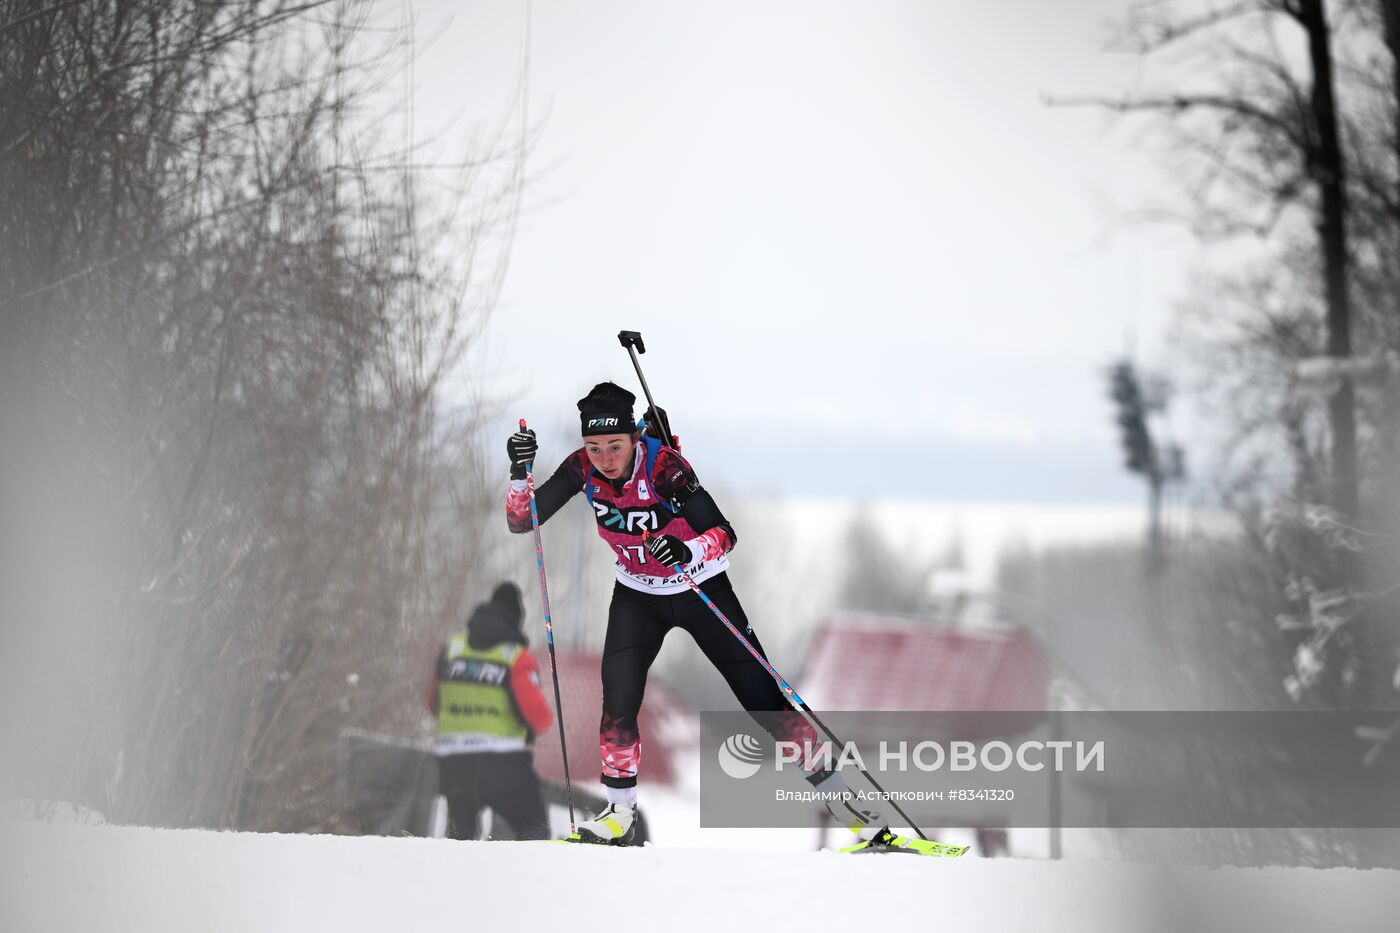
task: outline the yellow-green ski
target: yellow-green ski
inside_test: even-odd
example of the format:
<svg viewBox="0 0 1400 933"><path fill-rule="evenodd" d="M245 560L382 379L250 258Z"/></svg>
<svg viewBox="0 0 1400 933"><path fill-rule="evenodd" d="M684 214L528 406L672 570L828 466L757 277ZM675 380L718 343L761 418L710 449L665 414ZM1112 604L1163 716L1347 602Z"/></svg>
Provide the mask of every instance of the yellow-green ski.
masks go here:
<svg viewBox="0 0 1400 933"><path fill-rule="evenodd" d="M562 838L549 841L571 844L576 844L601 847L610 847L614 848L633 847L634 843L583 837L577 831Z"/></svg>
<svg viewBox="0 0 1400 933"><path fill-rule="evenodd" d="M880 830L873 838L849 847L842 848L838 852L848 854L866 854L897 853L921 856L946 857L956 857L965 854L969 847L965 845L955 845L922 839L896 835L886 828Z"/></svg>

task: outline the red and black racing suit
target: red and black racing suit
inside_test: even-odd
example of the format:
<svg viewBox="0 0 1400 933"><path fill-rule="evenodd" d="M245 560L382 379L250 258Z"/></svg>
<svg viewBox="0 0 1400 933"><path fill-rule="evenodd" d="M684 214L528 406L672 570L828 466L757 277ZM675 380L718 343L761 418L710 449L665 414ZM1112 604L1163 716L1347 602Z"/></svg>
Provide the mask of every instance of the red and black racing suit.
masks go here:
<svg viewBox="0 0 1400 933"><path fill-rule="evenodd" d="M542 524L576 494L585 491L595 513L598 533L614 550L617 578L610 606L602 660L603 707L599 732L603 784L622 789L636 785L641 745L637 722L648 672L669 630L685 629L726 681L745 711L788 711L789 706L773 678L670 567L655 561L643 545L642 532L676 535L688 545L694 557L686 572L760 653L762 648L727 577L727 555L737 536L708 492L694 483L694 474L678 452L662 447L648 472L646 443L639 439L630 473L612 482L593 469L583 448L568 456L549 479L536 489L536 507ZM513 480L507 500L508 526L513 533L529 532L532 526L526 480ZM776 739L802 742L815 738L803 716L777 716ZM673 489L677 475L691 480L684 489Z"/></svg>

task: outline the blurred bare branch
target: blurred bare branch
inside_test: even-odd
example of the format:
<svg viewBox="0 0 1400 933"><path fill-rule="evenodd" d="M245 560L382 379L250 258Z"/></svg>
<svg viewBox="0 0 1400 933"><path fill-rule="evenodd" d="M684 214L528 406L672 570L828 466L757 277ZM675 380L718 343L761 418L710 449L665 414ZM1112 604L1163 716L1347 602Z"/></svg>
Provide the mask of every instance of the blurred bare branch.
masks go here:
<svg viewBox="0 0 1400 933"><path fill-rule="evenodd" d="M480 481L475 429L486 410L446 411L442 395L499 294L524 175L527 133L509 121L446 168L426 166L410 133L400 146L367 115L384 106L381 77L408 45L404 30L378 31L372 5L358 0L265 3L252 0L133 0L122 4L0 3L0 279L0 508L7 517L0 545L0 653L7 710L0 739L26 763L4 792L79 800L119 821L292 830L345 825L334 786L339 730L352 726L413 739L421 729L422 653L453 625L493 565L483 524L496 518L495 491ZM455 173L426 199L414 179ZM54 695L46 709L19 700Z"/></svg>

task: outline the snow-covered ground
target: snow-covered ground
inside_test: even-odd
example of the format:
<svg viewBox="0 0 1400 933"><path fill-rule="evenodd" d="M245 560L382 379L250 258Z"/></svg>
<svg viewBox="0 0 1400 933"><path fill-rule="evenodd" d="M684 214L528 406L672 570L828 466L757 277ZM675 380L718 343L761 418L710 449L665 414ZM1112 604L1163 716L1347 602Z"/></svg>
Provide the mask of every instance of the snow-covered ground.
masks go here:
<svg viewBox="0 0 1400 933"><path fill-rule="evenodd" d="M725 850L651 846L626 851L554 844L227 833L26 822L0 827L0 929L10 933L218 931L569 930L851 929L877 927L1011 931L1287 931L1392 929L1400 910L1400 872L1296 869L1179 869L1107 862L843 856L826 852Z"/></svg>

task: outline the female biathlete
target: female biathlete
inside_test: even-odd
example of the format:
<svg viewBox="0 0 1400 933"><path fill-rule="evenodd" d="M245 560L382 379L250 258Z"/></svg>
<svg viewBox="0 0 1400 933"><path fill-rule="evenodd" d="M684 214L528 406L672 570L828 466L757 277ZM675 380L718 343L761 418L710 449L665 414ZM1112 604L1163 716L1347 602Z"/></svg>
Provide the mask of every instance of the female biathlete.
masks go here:
<svg viewBox="0 0 1400 933"><path fill-rule="evenodd" d="M774 680L673 569L679 564L759 652L763 650L728 579L728 555L738 537L687 461L670 445L664 414L633 422L634 394L606 381L578 402L584 446L570 454L536 491L537 518L544 523L580 491L595 514L598 535L612 548L617 578L610 605L602 659L603 704L599 745L608 805L595 819L577 825L578 841L626 846L634 837L641 744L637 721L648 671L670 629L685 629L726 681L745 711L788 711L765 720L778 740L816 741L815 733L804 717L790 708ZM512 471L506 510L511 533L526 533L532 528L526 473L538 450L533 430L515 433L506 443ZM844 824L875 817L843 807L839 817ZM840 775L814 774L808 778L821 789Z"/></svg>

